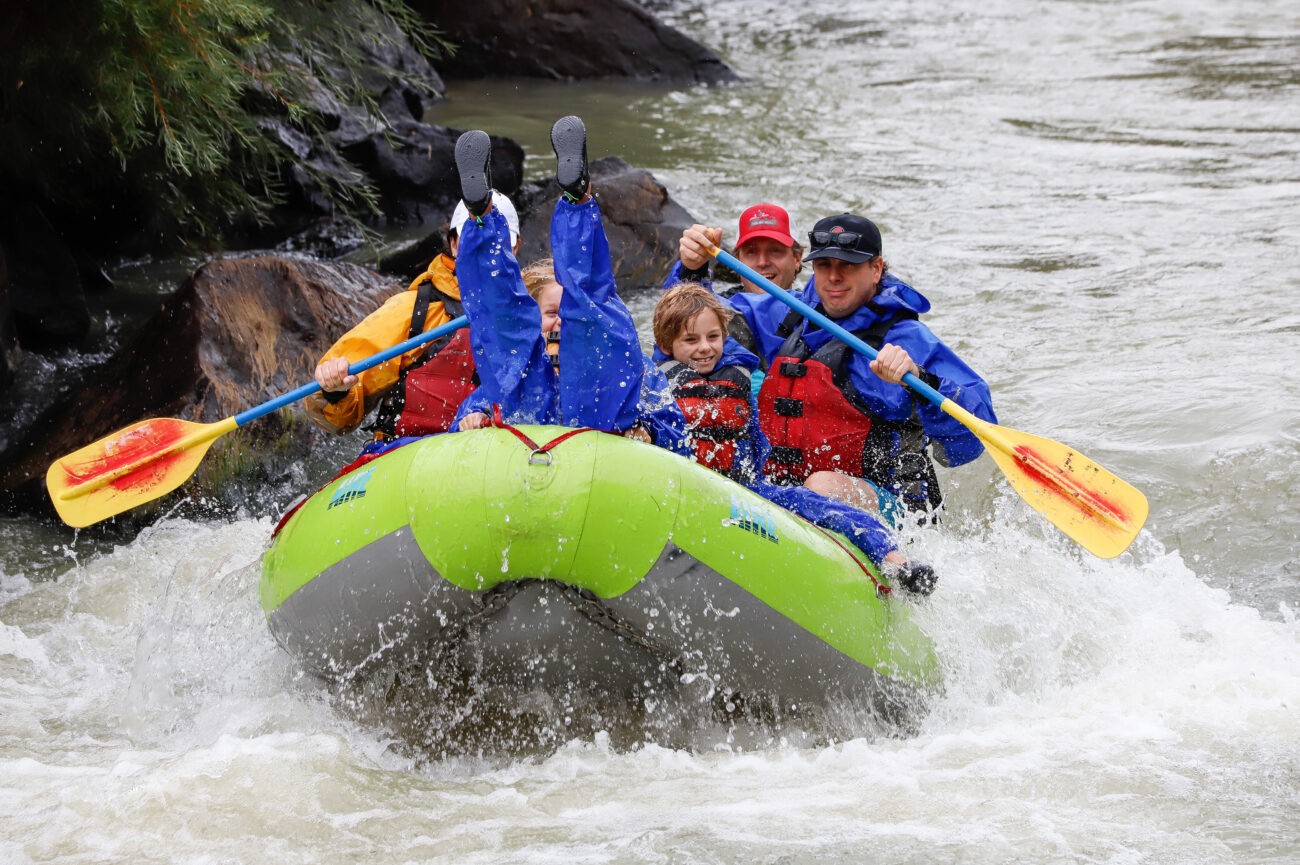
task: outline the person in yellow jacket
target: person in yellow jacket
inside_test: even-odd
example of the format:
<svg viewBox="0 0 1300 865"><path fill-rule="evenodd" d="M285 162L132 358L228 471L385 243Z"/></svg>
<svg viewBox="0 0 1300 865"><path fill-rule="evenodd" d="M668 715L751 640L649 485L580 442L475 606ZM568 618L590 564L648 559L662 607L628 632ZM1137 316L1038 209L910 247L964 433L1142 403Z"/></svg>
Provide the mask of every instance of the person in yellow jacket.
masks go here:
<svg viewBox="0 0 1300 865"><path fill-rule="evenodd" d="M322 358L314 374L323 391L306 398L307 413L320 428L339 435L354 431L377 405L381 406L373 427L378 440L411 435L423 435L446 431L461 401L478 385L466 328L356 375L347 373L349 365L463 315L455 269L460 231L470 214L462 201L451 215L447 253L439 254L405 291L393 296L339 339ZM506 217L514 250L519 248L519 220L513 204L502 193L494 192L493 205Z"/></svg>

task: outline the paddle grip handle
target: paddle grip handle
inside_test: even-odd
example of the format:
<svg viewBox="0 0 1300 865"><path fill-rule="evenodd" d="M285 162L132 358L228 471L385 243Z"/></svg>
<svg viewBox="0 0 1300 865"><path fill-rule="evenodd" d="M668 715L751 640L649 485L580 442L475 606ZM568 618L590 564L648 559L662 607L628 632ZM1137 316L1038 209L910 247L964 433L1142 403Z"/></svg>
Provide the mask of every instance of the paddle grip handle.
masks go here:
<svg viewBox="0 0 1300 865"><path fill-rule="evenodd" d="M468 325L468 316L461 316L431 330L425 332L349 366L348 374L357 374L406 353L431 341ZM321 390L320 384L314 381L234 416L235 425L240 426L313 394Z"/></svg>
<svg viewBox="0 0 1300 865"><path fill-rule="evenodd" d="M714 252L715 257L730 268L752 282L777 299L827 331L858 352L873 360L878 356L878 352L862 340L795 296L777 286L768 279L746 265L724 250L719 249ZM902 380L904 384L936 406L941 406L947 398L911 373L906 373Z"/></svg>

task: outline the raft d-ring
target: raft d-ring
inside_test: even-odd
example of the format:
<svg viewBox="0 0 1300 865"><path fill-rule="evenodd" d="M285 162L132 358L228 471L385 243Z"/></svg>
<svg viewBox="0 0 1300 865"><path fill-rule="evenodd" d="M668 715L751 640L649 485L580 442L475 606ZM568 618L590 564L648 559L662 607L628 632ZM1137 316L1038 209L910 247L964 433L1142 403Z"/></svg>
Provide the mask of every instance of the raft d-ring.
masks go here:
<svg viewBox="0 0 1300 865"><path fill-rule="evenodd" d="M529 464L534 465L550 466L552 463L552 454L548 451L539 449L533 451L530 455L529 460Z"/></svg>

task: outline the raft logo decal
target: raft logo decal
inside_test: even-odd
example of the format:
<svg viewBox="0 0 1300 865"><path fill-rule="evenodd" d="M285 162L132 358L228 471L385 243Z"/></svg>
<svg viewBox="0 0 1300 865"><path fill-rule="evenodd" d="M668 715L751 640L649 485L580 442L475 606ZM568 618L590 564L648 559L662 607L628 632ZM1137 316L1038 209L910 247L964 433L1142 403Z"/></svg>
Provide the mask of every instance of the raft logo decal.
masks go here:
<svg viewBox="0 0 1300 865"><path fill-rule="evenodd" d="M723 526L736 526L760 536L774 543L779 543L774 520L770 514L764 510L742 500L733 494L731 500L731 518L723 520Z"/></svg>
<svg viewBox="0 0 1300 865"><path fill-rule="evenodd" d="M372 467L344 481L336 490L330 500L327 509L332 509L340 505L366 495L366 485L374 471Z"/></svg>

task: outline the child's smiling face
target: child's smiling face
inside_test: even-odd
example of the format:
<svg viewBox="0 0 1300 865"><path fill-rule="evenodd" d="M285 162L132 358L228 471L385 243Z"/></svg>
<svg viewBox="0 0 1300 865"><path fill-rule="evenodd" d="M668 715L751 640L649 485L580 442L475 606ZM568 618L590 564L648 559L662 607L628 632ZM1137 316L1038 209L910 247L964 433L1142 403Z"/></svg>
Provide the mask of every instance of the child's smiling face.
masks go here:
<svg viewBox="0 0 1300 865"><path fill-rule="evenodd" d="M541 289L538 295L537 300L541 313L541 331L545 334L560 330L561 320L558 314L563 290L559 283L553 281Z"/></svg>
<svg viewBox="0 0 1300 865"><path fill-rule="evenodd" d="M714 370L721 356L725 339L725 332L715 311L711 309L705 309L688 321L684 329L674 340L669 353L674 359L689 366L697 372L707 374Z"/></svg>

